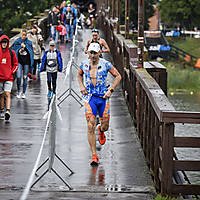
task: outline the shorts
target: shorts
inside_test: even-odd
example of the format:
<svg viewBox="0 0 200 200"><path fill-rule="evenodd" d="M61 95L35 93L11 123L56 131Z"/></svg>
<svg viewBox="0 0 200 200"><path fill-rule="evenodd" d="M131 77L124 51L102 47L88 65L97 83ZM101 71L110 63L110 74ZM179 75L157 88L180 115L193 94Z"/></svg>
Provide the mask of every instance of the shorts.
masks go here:
<svg viewBox="0 0 200 200"><path fill-rule="evenodd" d="M5 82L0 82L0 94L1 94L5 92L11 92L13 84L13 82L11 81L7 81Z"/></svg>
<svg viewBox="0 0 200 200"><path fill-rule="evenodd" d="M110 110L109 101L108 99L104 99L100 97L96 97L92 96L88 103L86 101L85 106L85 112L86 118L88 121L91 116L92 116L96 118L97 114L97 111L101 120L104 119L105 119L109 120L110 116Z"/></svg>

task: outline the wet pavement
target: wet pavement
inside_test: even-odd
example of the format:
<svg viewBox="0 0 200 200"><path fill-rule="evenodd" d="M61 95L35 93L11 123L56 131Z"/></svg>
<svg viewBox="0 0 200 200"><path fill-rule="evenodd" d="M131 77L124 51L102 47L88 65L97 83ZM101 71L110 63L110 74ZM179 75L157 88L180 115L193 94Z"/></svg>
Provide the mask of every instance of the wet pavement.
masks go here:
<svg viewBox="0 0 200 200"><path fill-rule="evenodd" d="M133 199L137 200L152 199L153 195L153 185L149 171L146 165L143 153L136 135L134 126L124 99L122 93L121 87L119 85L110 99L111 114L110 123L110 127L106 134L107 140L105 145L101 146L97 143L98 153L100 160L100 165L97 167L90 167L89 162L91 155L89 145L87 141L87 127L84 112L84 107L80 107L78 102L71 95L59 106L63 121L56 117L56 153L75 173L70 175L70 171L55 158L53 167L60 175L65 180L72 186L73 190L70 191L58 177L53 173L47 173L32 189L27 199L58 200L105 199ZM14 91L12 98L11 118L9 122L0 121L0 200L4 200L19 199L28 180L38 154L45 130L46 121L43 117L48 108L46 76L45 71L37 81L29 81L27 92L27 99L17 99ZM82 52L91 33L91 30L82 30L78 32L78 42L75 52L75 62L79 65L81 61L88 57ZM58 73L58 80L57 97L69 88L69 78L64 81L65 74ZM65 67L69 60L70 50L71 44L60 44L59 49L61 51ZM80 96L77 78L77 69L73 66L72 89ZM49 142L47 137L42 154L41 163L49 156ZM47 164L37 173L39 175L48 168ZM106 59L111 59L108 55ZM112 81L111 77L108 78Z"/></svg>

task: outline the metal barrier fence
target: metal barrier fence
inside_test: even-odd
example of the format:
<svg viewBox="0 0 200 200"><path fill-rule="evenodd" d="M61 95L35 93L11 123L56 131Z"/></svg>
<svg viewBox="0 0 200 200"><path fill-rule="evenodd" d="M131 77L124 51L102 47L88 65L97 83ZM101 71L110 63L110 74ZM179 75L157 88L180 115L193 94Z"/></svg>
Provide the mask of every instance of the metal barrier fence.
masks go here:
<svg viewBox="0 0 200 200"><path fill-rule="evenodd" d="M63 103L65 99L66 99L70 96L71 96L81 105L79 106L83 106L83 104L81 102L82 98L73 90L72 85L72 69L73 65L76 69L78 69L78 65L74 62L74 58L75 48L77 42L76 38L78 30L78 26L76 25L75 33L73 37L72 50L70 55L70 59L68 63L66 68L64 68L64 71L66 75L65 76L64 83L66 79L69 75L69 88L62 93L58 98L59 101L58 106L62 103Z"/></svg>
<svg viewBox="0 0 200 200"><path fill-rule="evenodd" d="M76 41L77 31L77 27L76 25L76 30L74 35L73 37L73 41L71 50L70 59L68 63L66 68L64 68L65 77L65 81L69 75L69 87L58 99L60 102L57 104L56 96L54 95L51 100L49 104L49 108L47 113L45 114L43 118L47 120L44 134L43 138L38 155L36 160L32 171L29 177L28 181L20 198L20 200L26 200L30 191L30 190L41 178L45 176L45 174L52 172L71 190L73 189L71 185L61 177L61 176L53 167L54 161L56 157L71 173L70 176L74 173L67 165L56 153L56 113L62 121L62 117L59 110L58 106L70 95L75 98L75 99L82 107L82 103L80 102L82 99L72 88L72 66L78 67L76 63L74 61L74 56L75 48L77 40ZM39 164L47 135L48 132L49 134L49 155L45 161L39 166ZM48 162L48 166L46 170L33 182L35 176L40 169ZM79 99L79 100L71 93L73 92ZM70 93L65 97L63 96L68 92Z"/></svg>

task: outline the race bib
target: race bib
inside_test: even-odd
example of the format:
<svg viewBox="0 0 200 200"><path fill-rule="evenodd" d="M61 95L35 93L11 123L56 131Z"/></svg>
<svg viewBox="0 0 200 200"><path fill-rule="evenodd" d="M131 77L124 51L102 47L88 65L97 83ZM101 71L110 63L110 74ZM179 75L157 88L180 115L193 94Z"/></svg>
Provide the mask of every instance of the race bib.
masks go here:
<svg viewBox="0 0 200 200"><path fill-rule="evenodd" d="M55 67L57 65L57 61L54 59L49 59L47 63L48 66L51 67Z"/></svg>
<svg viewBox="0 0 200 200"><path fill-rule="evenodd" d="M3 58L2 60L2 64L6 64L6 58Z"/></svg>

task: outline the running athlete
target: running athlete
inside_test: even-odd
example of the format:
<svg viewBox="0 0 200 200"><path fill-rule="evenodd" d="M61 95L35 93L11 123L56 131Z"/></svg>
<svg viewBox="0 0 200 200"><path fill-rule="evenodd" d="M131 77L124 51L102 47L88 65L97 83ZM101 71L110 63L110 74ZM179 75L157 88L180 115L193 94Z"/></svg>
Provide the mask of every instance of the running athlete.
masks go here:
<svg viewBox="0 0 200 200"><path fill-rule="evenodd" d="M101 124L98 125L97 128L99 135L99 141L102 146L106 141L106 137L104 132L108 130L109 126L110 111L109 106L109 99L117 85L118 85L121 79L121 76L111 63L105 60L100 58L100 45L97 43L91 43L88 49L89 58L81 63L80 68L78 72L78 80L80 88L80 92L85 96L87 100L85 103L85 111L88 128L88 141L93 155L90 164L98 164L99 160L96 151L96 145L95 124L97 112L99 113ZM115 78L112 85L108 90L106 80L109 71ZM84 75L85 85L83 82L83 74Z"/></svg>
<svg viewBox="0 0 200 200"><path fill-rule="evenodd" d="M86 55L88 52L88 48L91 43L98 43L100 46L100 53L109 53L110 51L110 49L108 45L105 40L99 37L99 31L96 29L92 29L92 39L89 39L86 46L85 50L84 51Z"/></svg>

